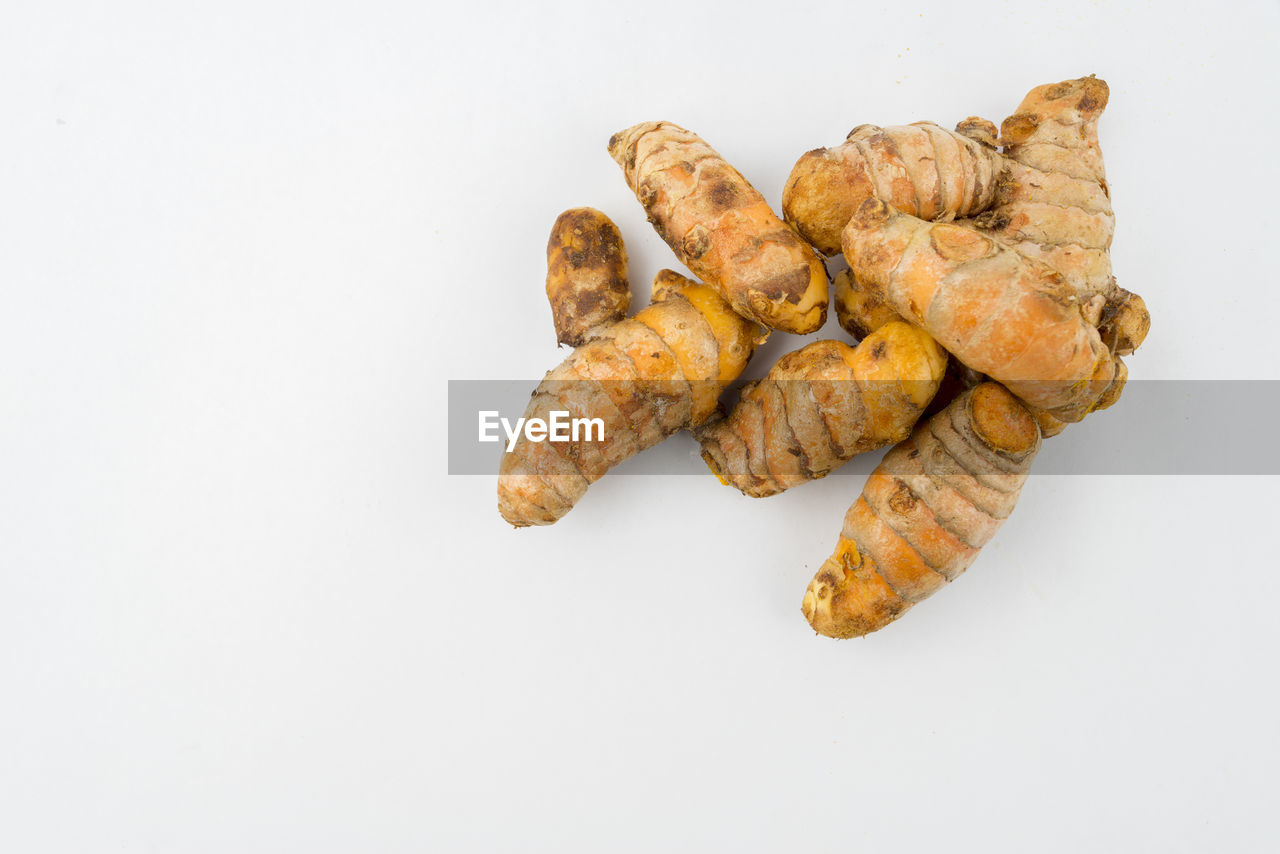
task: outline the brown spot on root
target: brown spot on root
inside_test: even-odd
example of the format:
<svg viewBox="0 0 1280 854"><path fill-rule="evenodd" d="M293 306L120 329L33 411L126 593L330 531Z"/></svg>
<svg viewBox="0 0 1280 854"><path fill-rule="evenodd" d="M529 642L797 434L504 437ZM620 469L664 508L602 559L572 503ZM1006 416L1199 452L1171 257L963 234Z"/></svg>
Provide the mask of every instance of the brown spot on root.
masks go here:
<svg viewBox="0 0 1280 854"><path fill-rule="evenodd" d="M847 576L855 573L857 569L861 566L863 562L861 554L857 549L842 549L840 556L840 567ZM832 576L831 581L838 585L844 581L844 578L837 579Z"/></svg>
<svg viewBox="0 0 1280 854"><path fill-rule="evenodd" d="M647 221L651 224L657 234L672 250L678 254L681 252L680 242L673 238L667 226L666 220L651 214L647 217Z"/></svg>
<svg viewBox="0 0 1280 854"><path fill-rule="evenodd" d="M737 188L730 182L722 180L715 182L708 192L708 198L715 210L720 211L726 210L732 207L736 201L738 193Z"/></svg>
<svg viewBox="0 0 1280 854"><path fill-rule="evenodd" d="M607 301L611 302L610 294L593 288L588 288L575 291L566 301L574 306L576 316L583 317L591 315L595 309L602 307Z"/></svg>
<svg viewBox="0 0 1280 854"><path fill-rule="evenodd" d="M687 258L696 260L704 255L710 247L710 241L709 232L705 225L697 224L687 232L682 243L683 252Z"/></svg>
<svg viewBox="0 0 1280 854"><path fill-rule="evenodd" d="M901 480L897 480L895 490L888 503L891 510L901 515L908 515L914 510L918 499L907 484Z"/></svg>
<svg viewBox="0 0 1280 854"><path fill-rule="evenodd" d="M776 277L761 283L754 290L752 297L757 293L762 295L771 301L782 299L790 303L799 303L808 289L810 282L810 273L807 265L800 268L796 268L784 276Z"/></svg>
<svg viewBox="0 0 1280 854"><path fill-rule="evenodd" d="M1064 97L1070 94L1074 88L1073 82L1067 81L1047 87L1044 91L1044 97L1048 100L1056 100Z"/></svg>
<svg viewBox="0 0 1280 854"><path fill-rule="evenodd" d="M1011 222L1009 215L1005 212L992 210L981 214L973 220L976 227L988 230L997 231L1002 231L1008 228Z"/></svg>
<svg viewBox="0 0 1280 854"><path fill-rule="evenodd" d="M637 187L637 198L647 211L656 203L658 196L658 189L652 179L646 179Z"/></svg>
<svg viewBox="0 0 1280 854"><path fill-rule="evenodd" d="M887 350L887 342L881 340L872 348L871 355L874 360L880 360L885 357Z"/></svg>
<svg viewBox="0 0 1280 854"><path fill-rule="evenodd" d="M1034 133L1039 124L1039 118L1030 114L1023 113L1010 116L1004 120L1001 127L1001 140L1004 145L1018 144L1024 141Z"/></svg>
<svg viewBox="0 0 1280 854"><path fill-rule="evenodd" d="M859 229L874 229L886 222L893 214L892 208L882 200L873 197L865 200L855 212L850 223Z"/></svg>

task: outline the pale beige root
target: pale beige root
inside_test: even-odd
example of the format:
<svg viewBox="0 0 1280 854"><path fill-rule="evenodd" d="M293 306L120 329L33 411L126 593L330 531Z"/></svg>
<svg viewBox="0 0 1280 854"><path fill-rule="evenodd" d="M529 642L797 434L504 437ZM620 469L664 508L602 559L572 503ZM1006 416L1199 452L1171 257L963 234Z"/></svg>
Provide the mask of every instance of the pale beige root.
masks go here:
<svg viewBox="0 0 1280 854"><path fill-rule="evenodd" d="M839 325L857 340L861 340L887 323L902 320L901 316L872 290L861 286L848 268L844 269L834 276L832 300Z"/></svg>
<svg viewBox="0 0 1280 854"><path fill-rule="evenodd" d="M559 343L577 346L583 343L591 329L619 321L627 315L631 297L627 271L627 256L619 230L607 216L595 208L581 207L564 211L555 221L548 241L546 290Z"/></svg>
<svg viewBox="0 0 1280 854"><path fill-rule="evenodd" d="M992 145L995 126L976 118L961 123L965 133L953 132L930 122L884 128L864 124L852 130L843 145L813 150L801 156L785 184L783 194L783 215L809 243L826 256L840 253L842 228L867 198L878 198L925 220L944 220L972 216L987 209L993 203L1002 160Z"/></svg>
<svg viewBox="0 0 1280 854"><path fill-rule="evenodd" d="M897 442L904 438L924 411L937 390L946 366L946 355L926 332L897 320L866 337L856 348L835 340L817 341L782 357L763 379L745 386L738 403L725 419L713 420L695 432L710 470L723 482L752 497L765 497L830 473L857 454Z"/></svg>
<svg viewBox="0 0 1280 854"><path fill-rule="evenodd" d="M600 328L539 384L523 416L548 420L552 411L568 412L567 418L600 418L604 423L603 438L583 431L569 442L530 441L523 434L512 451L503 454L498 481L498 503L501 516L517 527L552 524L568 512L592 483L617 464L683 428L700 425L715 412L720 391L741 374L761 335L759 326L739 316L712 288L665 271L659 274L661 298L628 319Z"/></svg>
<svg viewBox="0 0 1280 854"><path fill-rule="evenodd" d="M1107 83L1093 76L1036 87L1026 96L1016 112L1002 123L1002 140L1007 166L999 184L995 206L977 218L975 223L1029 256L1043 260L1059 272L1092 316L1102 313L1102 336L1116 355L1128 355L1141 344L1150 324L1144 301L1117 286L1112 270L1109 252L1114 233L1114 218L1098 136L1098 123L1110 97Z"/></svg>
<svg viewBox="0 0 1280 854"><path fill-rule="evenodd" d="M810 247L773 213L764 199L743 176L697 135L669 122L647 122L616 133L609 141L610 156L622 167L629 185L643 206L657 232L694 274L718 290L739 313L771 328L799 334L815 332L825 321L829 285L824 265Z"/></svg>
<svg viewBox="0 0 1280 854"><path fill-rule="evenodd" d="M970 368L998 380L1029 404L1047 410L1062 421L1075 422L1097 407L1118 378L1118 364L1084 314L1072 290L1052 267L1022 254L971 227L948 223L930 223L895 210L876 198L864 202L844 232L844 254L858 283L872 289L904 318L931 333L943 347Z"/></svg>
<svg viewBox="0 0 1280 854"><path fill-rule="evenodd" d="M984 383L958 397L944 410L919 425L908 439L894 447L870 476L861 496L848 511L837 547L815 575L803 597L802 612L816 632L834 638L858 637L880 629L964 571L1013 509L1041 440L1035 420L1023 405L998 383Z"/></svg>

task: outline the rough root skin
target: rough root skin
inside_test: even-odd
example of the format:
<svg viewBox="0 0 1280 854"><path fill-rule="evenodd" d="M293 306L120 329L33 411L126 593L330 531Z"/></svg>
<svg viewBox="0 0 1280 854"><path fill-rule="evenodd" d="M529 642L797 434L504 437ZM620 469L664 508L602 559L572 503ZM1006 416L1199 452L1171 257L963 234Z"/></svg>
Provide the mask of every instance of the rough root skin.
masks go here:
<svg viewBox="0 0 1280 854"><path fill-rule="evenodd" d="M845 269L835 276L833 287L833 303L838 321L841 327L857 340L861 340L889 322L903 321L900 315L871 289L863 287L858 283L851 270Z"/></svg>
<svg viewBox="0 0 1280 854"><path fill-rule="evenodd" d="M855 128L841 146L817 149L802 155L790 174L783 191L783 215L806 240L826 256L840 253L842 228L867 198L878 198L923 219L943 221L976 215L993 204L1002 161L987 139L994 134L994 124L971 118L965 125L966 133L952 132L931 122L884 128L867 124Z"/></svg>
<svg viewBox="0 0 1280 854"><path fill-rule="evenodd" d="M632 298L628 281L626 251L618 228L604 213L589 207L566 210L557 218L548 241L546 291L552 310L558 343L577 347L583 343L593 328L618 322L626 316Z"/></svg>
<svg viewBox="0 0 1280 854"><path fill-rule="evenodd" d="M834 638L858 637L880 629L964 571L1013 509L1040 444L1040 433L1033 415L1000 384L985 383L966 392L928 421L920 424L908 439L893 448L869 478L861 496L848 511L837 547L811 580L802 601L802 612L816 632Z"/></svg>
<svg viewBox="0 0 1280 854"><path fill-rule="evenodd" d="M1104 306L1099 323L1099 330L1103 340L1112 351L1121 356L1133 353L1144 340L1150 329L1150 316L1144 301L1141 297L1122 288L1116 287Z"/></svg>
<svg viewBox="0 0 1280 854"><path fill-rule="evenodd" d="M629 185L645 209L654 228L693 273L717 289L739 313L766 326L803 335L817 330L825 321L828 291L827 271L818 256L769 207L762 195L698 135L669 122L646 122L617 133L609 141L609 153L622 168Z"/></svg>
<svg viewBox="0 0 1280 854"><path fill-rule="evenodd" d="M1084 304L1099 295L1114 311L1124 303L1122 331L1103 333L1115 355L1127 355L1139 346L1150 325L1142 299L1126 302L1131 295L1116 285L1109 254L1115 223L1098 136L1098 123L1110 98L1106 82L1092 76L1035 87L1023 100L1015 113L1004 121L1001 134L1007 166L994 207L977 219L978 224L1023 253L1046 262L1060 273Z"/></svg>
<svg viewBox="0 0 1280 854"><path fill-rule="evenodd" d="M548 420L552 411L567 411L570 418L601 418L604 423L603 440L583 433L570 442L530 441L522 435L511 452L503 453L498 481L498 505L502 517L517 527L552 524L566 514L584 494L588 486L617 464L683 428L700 425L715 412L719 393L742 372L762 332L757 325L737 315L712 288L663 270L661 298L632 317L598 330L545 378L534 393L523 416Z"/></svg>
<svg viewBox="0 0 1280 854"><path fill-rule="evenodd" d="M706 463L721 481L752 497L766 497L830 473L855 455L902 440L934 397L946 367L946 356L928 334L900 321L888 324L863 340L856 348L835 340L817 341L782 357L762 380L747 385L732 413L695 431Z"/></svg>
<svg viewBox="0 0 1280 854"><path fill-rule="evenodd" d="M1022 399L1068 422L1078 421L1091 411L1116 378L1118 364L1084 315L1073 291L1050 266L1021 254L973 228L957 224L928 222L896 211L878 199L868 199L855 214L844 231L844 254L858 282L869 288L907 320L925 329L966 366L1001 382Z"/></svg>

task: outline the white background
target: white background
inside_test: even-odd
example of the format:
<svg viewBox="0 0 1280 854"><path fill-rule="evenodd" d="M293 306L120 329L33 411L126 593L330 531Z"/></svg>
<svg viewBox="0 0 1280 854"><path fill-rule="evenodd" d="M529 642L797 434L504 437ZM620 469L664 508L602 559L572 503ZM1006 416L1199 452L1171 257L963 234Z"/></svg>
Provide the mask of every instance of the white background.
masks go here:
<svg viewBox="0 0 1280 854"><path fill-rule="evenodd" d="M560 359L542 291L546 234L559 210L589 203L613 215L628 242L639 305L655 270L673 263L604 150L610 133L644 119L671 119L699 131L775 203L799 153L839 142L854 124L1006 116L1031 86L1096 72L1112 86L1101 134L1118 218L1114 262L1121 284L1146 295L1156 325L1130 366L1134 378L1280 378L1275 362L1276 60L1276 4L960 3L527 4L223 3L178 10L167 4L33 4L5 11L0 56L0 849L13 852L646 851L1260 851L1276 841L1276 478L1033 476L1015 515L965 577L877 636L843 643L813 636L798 611L805 583L830 550L861 478L832 477L767 501L751 501L705 477L607 477L555 528L513 531L496 514L493 477L448 477L444 410L447 379L537 378ZM755 376L798 341L777 335L751 368Z"/></svg>

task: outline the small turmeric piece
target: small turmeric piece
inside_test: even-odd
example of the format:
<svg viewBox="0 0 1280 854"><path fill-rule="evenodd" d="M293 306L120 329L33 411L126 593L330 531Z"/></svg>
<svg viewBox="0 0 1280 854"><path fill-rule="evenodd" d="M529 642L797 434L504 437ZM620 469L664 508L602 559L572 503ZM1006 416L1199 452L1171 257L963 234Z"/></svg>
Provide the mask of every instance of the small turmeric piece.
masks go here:
<svg viewBox="0 0 1280 854"><path fill-rule="evenodd" d="M987 382L964 393L931 419L920 424L908 439L892 448L869 478L860 498L848 510L837 546L810 583L802 600L802 612L816 632L834 638L858 637L882 628L964 571L1012 511L1040 445L1040 433L1030 412L1001 385Z"/></svg>
<svg viewBox="0 0 1280 854"><path fill-rule="evenodd" d="M669 122L646 122L612 135L608 152L623 169L627 182L647 212L650 222L679 258L697 276L720 292L737 312L768 327L798 334L814 333L825 321L829 285L824 265L811 248L772 212L765 200L742 175L696 134Z"/></svg>
<svg viewBox="0 0 1280 854"><path fill-rule="evenodd" d="M770 496L801 483L824 476L858 454L903 440L936 393L946 365L946 356L927 333L898 320L869 335L856 348L835 340L819 340L782 357L762 380L746 385L735 408L724 418L712 421L694 432L702 445L702 456L718 479L752 497Z"/></svg>
<svg viewBox="0 0 1280 854"><path fill-rule="evenodd" d="M634 316L595 330L590 338L544 378L524 411L526 420L538 418L548 422L552 411L567 412L570 419L603 419L603 439L586 431L566 442L532 441L523 435L502 458L498 482L498 504L501 515L515 527L552 524L567 514L590 486L614 466L681 429L704 423L716 410L719 393L742 372L762 332L757 325L737 315L714 289L668 271L660 272L655 285L655 301Z"/></svg>
<svg viewBox="0 0 1280 854"><path fill-rule="evenodd" d="M857 340L861 340L889 322L902 321L902 317L878 295L872 290L859 285L850 269L846 268L834 276L832 300L839 325Z"/></svg>
<svg viewBox="0 0 1280 854"><path fill-rule="evenodd" d="M584 342L589 331L596 327L617 322L626 316L631 297L627 274L627 256L621 236L615 224L601 212L589 206L564 211L556 220L548 241L546 290L559 343L577 347Z"/></svg>

